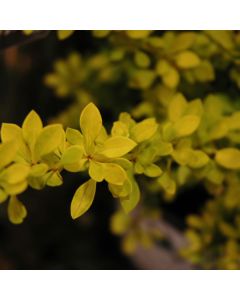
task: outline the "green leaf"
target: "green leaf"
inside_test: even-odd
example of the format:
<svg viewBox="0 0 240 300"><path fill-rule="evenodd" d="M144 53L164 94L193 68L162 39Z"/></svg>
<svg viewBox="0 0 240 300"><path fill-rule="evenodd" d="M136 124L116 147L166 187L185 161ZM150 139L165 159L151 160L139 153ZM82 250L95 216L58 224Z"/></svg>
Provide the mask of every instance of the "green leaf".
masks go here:
<svg viewBox="0 0 240 300"><path fill-rule="evenodd" d="M43 128L36 141L35 148L35 154L37 158L43 157L44 156L55 151L59 147L62 142L62 138L64 133L63 130L62 126L58 124L54 125L49 125Z"/></svg>
<svg viewBox="0 0 240 300"><path fill-rule="evenodd" d="M229 169L235 170L240 169L240 150L239 150L235 148L223 148L225 149L218 150L216 155L215 158L216 162L221 166L226 168Z"/></svg>
<svg viewBox="0 0 240 300"><path fill-rule="evenodd" d="M132 150L137 144L132 140L126 137L118 136L113 136L115 137L111 137L105 141L102 148L100 152L100 154L107 156L105 157L113 158L117 158L122 156L126 154Z"/></svg>
<svg viewBox="0 0 240 300"><path fill-rule="evenodd" d="M8 215L11 222L15 224L19 224L23 222L24 219L27 215L27 211L24 205L14 196L12 196L9 201L8 208Z"/></svg>
<svg viewBox="0 0 240 300"><path fill-rule="evenodd" d="M74 220L75 219L79 217L85 213L90 207L92 204L95 195L96 189L96 181L95 181L91 179L85 183L80 186L75 193L72 200L71 205L71 216Z"/></svg>

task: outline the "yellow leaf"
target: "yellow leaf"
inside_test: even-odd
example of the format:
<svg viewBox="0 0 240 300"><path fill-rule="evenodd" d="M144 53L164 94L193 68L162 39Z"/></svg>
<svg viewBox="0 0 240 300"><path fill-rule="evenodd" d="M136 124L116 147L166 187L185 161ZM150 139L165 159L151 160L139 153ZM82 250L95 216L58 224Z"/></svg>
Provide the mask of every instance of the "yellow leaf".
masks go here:
<svg viewBox="0 0 240 300"><path fill-rule="evenodd" d="M63 129L61 125L55 124L57 125L49 125L43 128L41 132L36 141L35 148L35 154L37 158L41 157L55 151L58 148L62 142L62 138L64 133Z"/></svg>
<svg viewBox="0 0 240 300"><path fill-rule="evenodd" d="M119 211L115 213L111 218L110 226L111 230L114 234L120 235L125 233L129 227L131 221L130 217L121 211Z"/></svg>
<svg viewBox="0 0 240 300"><path fill-rule="evenodd" d="M197 36L195 33L191 32L185 32L177 35L174 41L172 46L171 47L171 52L177 52L185 50L191 47L193 44Z"/></svg>
<svg viewBox="0 0 240 300"><path fill-rule="evenodd" d="M149 30L127 30L126 32L127 36L128 36L133 39L140 39L148 37L151 33L153 31Z"/></svg>
<svg viewBox="0 0 240 300"><path fill-rule="evenodd" d="M16 184L21 182L25 180L29 174L30 170L30 167L27 165L22 164L18 163L16 163L5 169L1 175L1 179L5 180L8 184Z"/></svg>
<svg viewBox="0 0 240 300"><path fill-rule="evenodd" d="M142 90L149 88L152 84L155 79L156 75L154 71L147 69L140 69L142 70L137 70L133 73L131 78L129 84L131 88L144 89Z"/></svg>
<svg viewBox="0 0 240 300"><path fill-rule="evenodd" d="M116 164L112 163L107 163L103 164L104 179L109 183L117 185L123 185L123 184L127 177L126 173L123 168Z"/></svg>
<svg viewBox="0 0 240 300"><path fill-rule="evenodd" d="M38 177L43 176L48 170L48 165L44 163L39 163L41 164L37 164L32 166L30 171L29 176Z"/></svg>
<svg viewBox="0 0 240 300"><path fill-rule="evenodd" d="M128 177L124 182L123 185L108 184L109 191L112 193L113 197L117 198L121 198L126 197L132 192L132 185Z"/></svg>
<svg viewBox="0 0 240 300"><path fill-rule="evenodd" d="M186 115L181 118L174 124L174 128L178 137L188 136L189 135L193 133L198 127L200 123L200 117L193 115Z"/></svg>
<svg viewBox="0 0 240 300"><path fill-rule="evenodd" d="M131 132L131 138L137 142L138 143L142 142L151 138L155 133L157 131L158 125L155 120L154 118L150 118L146 119L132 127Z"/></svg>
<svg viewBox="0 0 240 300"><path fill-rule="evenodd" d="M0 203L2 203L7 200L8 196L6 192L2 189L0 189Z"/></svg>
<svg viewBox="0 0 240 300"><path fill-rule="evenodd" d="M49 177L46 182L46 183L48 186L52 186L53 187L62 185L63 181L62 177L59 171L52 171L47 174Z"/></svg>
<svg viewBox="0 0 240 300"><path fill-rule="evenodd" d="M99 182L103 181L104 177L103 168L103 164L95 161L94 160L90 160L89 167L89 174L91 178L98 182Z"/></svg>
<svg viewBox="0 0 240 300"><path fill-rule="evenodd" d="M27 212L25 206L14 196L12 196L9 201L8 208L8 213L9 219L12 223L17 224L18 224L22 223L24 219L27 215Z"/></svg>
<svg viewBox="0 0 240 300"><path fill-rule="evenodd" d="M148 166L144 169L144 174L147 176L152 177L156 177L160 176L163 172L160 167L154 164L152 164Z"/></svg>
<svg viewBox="0 0 240 300"><path fill-rule="evenodd" d="M138 244L137 237L135 232L130 232L125 236L123 237L122 244L122 250L125 254L129 255L133 255L136 250Z"/></svg>
<svg viewBox="0 0 240 300"><path fill-rule="evenodd" d="M178 85L180 80L180 77L178 72L175 68L171 67L168 72L163 75L162 78L164 84L171 89L175 89Z"/></svg>
<svg viewBox="0 0 240 300"><path fill-rule="evenodd" d="M199 58L194 52L190 51L184 51L180 53L175 57L178 67L184 69L188 69L197 67L200 63L200 59Z"/></svg>
<svg viewBox="0 0 240 300"><path fill-rule="evenodd" d="M166 173L165 173L157 180L160 185L165 191L166 193L170 195L174 195L176 192L176 184L174 180Z"/></svg>
<svg viewBox="0 0 240 300"><path fill-rule="evenodd" d="M240 169L240 150L239 150L235 148L223 148L225 149L218 150L216 155L215 158L216 162L221 166L226 168L229 169L235 170Z"/></svg>
<svg viewBox="0 0 240 300"><path fill-rule="evenodd" d="M120 157L126 154L132 150L137 144L129 138L120 136L114 136L116 137L111 137L104 142L103 147L100 152L103 155L110 158L115 158Z"/></svg>
<svg viewBox="0 0 240 300"><path fill-rule="evenodd" d="M14 141L9 141L11 142L8 142L0 144L0 168L2 168L6 166L11 163L14 159L16 155L17 151L16 143L12 142Z"/></svg>
<svg viewBox="0 0 240 300"><path fill-rule="evenodd" d="M8 123L3 123L1 129L1 138L4 143L6 142L13 141L16 143L17 147L17 151L21 157L23 157L25 160L30 161L30 155L29 151L26 146L22 137L22 129L18 126L14 124Z"/></svg>
<svg viewBox="0 0 240 300"><path fill-rule="evenodd" d="M128 128L126 124L120 121L117 121L113 123L113 126L111 132L112 136L123 136L128 137L129 133Z"/></svg>
<svg viewBox="0 0 240 300"><path fill-rule="evenodd" d="M95 195L96 189L96 181L95 181L91 179L85 183L80 186L75 193L72 200L71 205L71 216L74 220L75 219L79 217L85 213L90 207L92 204Z"/></svg>
<svg viewBox="0 0 240 300"><path fill-rule="evenodd" d="M61 159L61 163L63 166L76 163L81 160L81 159L83 155L83 149L82 147L78 145L74 145L67 148L65 152L63 154Z"/></svg>
<svg viewBox="0 0 240 300"><path fill-rule="evenodd" d="M131 180L132 189L131 193L127 196L125 197L121 197L120 200L121 205L126 213L128 213L132 211L136 206L140 200L140 191L138 185L133 176L129 176L130 182Z"/></svg>
<svg viewBox="0 0 240 300"><path fill-rule="evenodd" d="M204 166L209 162L209 158L203 151L197 150L191 150L188 159L188 163L187 163L189 167L194 168L200 168Z"/></svg>
<svg viewBox="0 0 240 300"><path fill-rule="evenodd" d="M173 97L173 98L170 103L168 109L168 116L170 121L174 122L178 120L184 113L188 105L187 101L186 100L182 94L178 93Z"/></svg>
<svg viewBox="0 0 240 300"><path fill-rule="evenodd" d="M134 56L134 60L137 66L142 68L146 68L150 66L151 61L148 55L145 53L141 51L137 51Z"/></svg>
<svg viewBox="0 0 240 300"><path fill-rule="evenodd" d="M1 138L2 142L8 142L13 140L20 139L22 134L22 131L20 127L14 124L8 123L3 123L1 127Z"/></svg>
<svg viewBox="0 0 240 300"><path fill-rule="evenodd" d="M78 130L70 128L67 128L66 133L66 138L69 143L73 145L81 145L83 142L83 138L82 134Z"/></svg>
<svg viewBox="0 0 240 300"><path fill-rule="evenodd" d="M10 184L6 182L2 182L2 185L5 190L6 190L7 194L12 195L17 195L23 192L27 189L28 185L27 181L25 179L24 181L16 183L17 184Z"/></svg>
<svg viewBox="0 0 240 300"><path fill-rule="evenodd" d="M226 49L230 50L234 48L233 34L234 33L228 30L207 30L206 32L208 36L209 36L215 41L220 44L220 45Z"/></svg>
<svg viewBox="0 0 240 300"><path fill-rule="evenodd" d="M37 113L33 110L27 115L27 116L24 121L22 127L22 131L23 137L26 143L29 145L31 150L33 150L33 147L37 138L41 131L43 127L42 122L40 118Z"/></svg>
<svg viewBox="0 0 240 300"><path fill-rule="evenodd" d="M98 109L93 103L89 103L83 110L80 117L80 127L87 145L88 148L95 140L99 134L101 130L102 126L102 120L101 115Z"/></svg>
<svg viewBox="0 0 240 300"><path fill-rule="evenodd" d="M59 30L57 31L57 35L59 39L59 40L63 40L69 37L73 34L74 30Z"/></svg>

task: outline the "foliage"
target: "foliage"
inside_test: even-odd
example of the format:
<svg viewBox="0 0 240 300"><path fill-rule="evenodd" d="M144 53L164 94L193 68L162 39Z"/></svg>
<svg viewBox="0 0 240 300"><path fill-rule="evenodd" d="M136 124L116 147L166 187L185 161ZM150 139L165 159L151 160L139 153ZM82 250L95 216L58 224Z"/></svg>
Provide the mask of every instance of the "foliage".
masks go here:
<svg viewBox="0 0 240 300"><path fill-rule="evenodd" d="M38 189L48 186L57 186L63 184L62 171L75 172L87 172L90 178L78 188L73 197L70 210L73 219L78 218L88 210L93 202L97 184L105 180L113 197L118 198L121 208L112 217L111 228L114 233L122 236L122 249L129 254L133 253L139 244L147 247L162 237L161 233L146 233L140 224L142 220L150 215L148 208L155 213L153 219L159 219L159 207L163 201L174 201L179 191L186 190L191 186L202 185L209 195L199 215L188 215L186 225L186 235L189 241L188 247L180 252L182 256L204 268L236 269L240 268L239 257L240 233L239 229L240 143L240 110L239 91L240 77L239 64L240 36L238 32L228 31L164 31L103 31L92 31L92 38L99 46L97 53L83 54L76 51L72 52L64 59L58 59L53 66L53 71L45 76L44 80L46 85L54 90L55 94L63 100L73 100L66 109L50 121L52 125L43 126L39 116L33 111L26 117L21 128L13 124L3 124L1 130L0 165L1 169L0 180L0 201L4 202L9 198L8 212L10 220L14 223L20 223L26 217L26 209L17 197L29 186ZM110 124L106 123L109 134L102 123L102 117L98 109L92 102L96 103L101 109L110 111L114 121ZM67 38L73 32L62 32L57 34L60 39ZM156 196L160 200L154 207L149 199ZM137 205L139 211L135 214ZM138 206L140 199L142 204Z"/></svg>

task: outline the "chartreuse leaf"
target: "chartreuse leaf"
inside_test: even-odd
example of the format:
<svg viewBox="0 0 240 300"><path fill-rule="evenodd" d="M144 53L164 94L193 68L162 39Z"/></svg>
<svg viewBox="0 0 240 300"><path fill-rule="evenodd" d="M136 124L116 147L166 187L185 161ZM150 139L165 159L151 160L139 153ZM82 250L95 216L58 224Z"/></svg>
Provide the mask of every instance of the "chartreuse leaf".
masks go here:
<svg viewBox="0 0 240 300"><path fill-rule="evenodd" d="M27 215L27 211L25 207L16 197L17 196L12 196L9 201L8 208L8 215L11 222L15 224L19 224L23 222L24 219Z"/></svg>
<svg viewBox="0 0 240 300"><path fill-rule="evenodd" d="M193 133L198 127L200 123L201 118L195 115L186 115L181 118L174 123L174 129L176 132L177 137L180 137L187 136Z"/></svg>
<svg viewBox="0 0 240 300"><path fill-rule="evenodd" d="M215 157L216 162L221 166L226 168L229 169L235 170L240 169L240 150L239 150L235 148L223 148L225 149L218 150Z"/></svg>
<svg viewBox="0 0 240 300"><path fill-rule="evenodd" d="M1 179L6 181L9 184L13 185L21 182L25 180L28 176L30 171L30 167L29 166L25 164L16 163L14 164L13 164L2 172L1 177Z"/></svg>
<svg viewBox="0 0 240 300"><path fill-rule="evenodd" d="M61 164L64 165L74 164L81 160L81 159L83 155L83 149L82 147L78 145L74 145L67 148L65 152L63 154L61 160Z"/></svg>
<svg viewBox="0 0 240 300"><path fill-rule="evenodd" d="M137 144L132 140L126 137L118 136L113 136L115 137L111 137L105 141L101 150L100 153L105 156L111 158L115 158L120 157L126 154L132 150Z"/></svg>
<svg viewBox="0 0 240 300"><path fill-rule="evenodd" d="M0 144L0 168L2 168L6 166L13 161L16 155L17 149L16 143L13 142L13 141L9 141L11 142L8 142Z"/></svg>
<svg viewBox="0 0 240 300"><path fill-rule="evenodd" d="M82 134L78 130L70 128L67 128L66 133L66 138L69 143L73 145L81 145L83 142L83 138Z"/></svg>
<svg viewBox="0 0 240 300"><path fill-rule="evenodd" d="M194 52L186 50L180 53L175 57L176 63L177 64L179 68L186 69L188 69L196 67L200 64L200 58Z"/></svg>
<svg viewBox="0 0 240 300"><path fill-rule="evenodd" d="M127 177L126 173L123 168L116 164L112 163L106 163L104 164L103 165L103 169L104 179L109 183L117 185L123 185L123 184Z"/></svg>
<svg viewBox="0 0 240 300"><path fill-rule="evenodd" d="M57 125L49 125L43 128L36 141L35 146L35 154L37 158L43 157L44 156L50 153L55 151L60 145L62 141L63 133L63 129L61 125L55 124Z"/></svg>
<svg viewBox="0 0 240 300"><path fill-rule="evenodd" d="M179 93L175 95L171 101L168 107L168 116L170 121L173 122L177 121L184 113L188 105L187 101L186 100L182 94Z"/></svg>
<svg viewBox="0 0 240 300"><path fill-rule="evenodd" d="M131 128L131 138L137 142L138 143L142 142L151 138L155 133L157 131L158 125L155 120L154 118L149 118L140 122Z"/></svg>
<svg viewBox="0 0 240 300"><path fill-rule="evenodd" d="M43 127L42 122L40 118L37 113L33 110L27 115L22 125L22 131L23 137L25 141L30 147L31 150L33 150L33 147L37 138L41 131Z"/></svg>
<svg viewBox="0 0 240 300"><path fill-rule="evenodd" d="M95 195L96 189L96 183L97 182L92 179L90 179L79 187L75 193L72 200L71 205L71 216L74 220L75 219L79 217L85 213L90 207L92 204Z"/></svg>
<svg viewBox="0 0 240 300"><path fill-rule="evenodd" d="M100 132L102 127L102 120L101 115L98 109L93 103L89 103L83 110L80 117L80 127L86 142L87 147L89 147L93 143Z"/></svg>
<svg viewBox="0 0 240 300"><path fill-rule="evenodd" d="M120 198L120 201L121 205L126 213L128 213L132 211L136 206L140 200L140 191L138 185L133 176L129 175L129 177L131 184L132 188L131 192L128 196Z"/></svg>

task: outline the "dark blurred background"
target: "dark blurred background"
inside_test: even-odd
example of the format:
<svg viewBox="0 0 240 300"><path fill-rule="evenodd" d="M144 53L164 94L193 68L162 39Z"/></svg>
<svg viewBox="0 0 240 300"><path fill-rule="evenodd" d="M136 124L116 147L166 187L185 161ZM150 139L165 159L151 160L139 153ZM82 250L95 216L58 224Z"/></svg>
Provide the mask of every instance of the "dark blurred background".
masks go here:
<svg viewBox="0 0 240 300"><path fill-rule="evenodd" d="M30 188L19 197L27 207L28 215L22 225L14 225L9 222L7 217L6 202L0 208L0 269L130 269L135 268L127 257L120 252L119 239L111 234L109 228L109 219L115 204L105 185L99 185L95 200L90 212L78 220L74 221L70 218L69 206L74 192L84 179L77 174L66 174L64 176L64 186L56 188L46 188L41 191L35 191ZM88 33L84 32L62 42L58 41L55 32L51 32L47 37L14 47L8 47L0 51L0 121L20 124L31 109L36 109L45 123L68 105L68 101L60 101L54 96L53 92L44 85L43 80L44 75L52 70L53 61L58 58L66 56L71 50L78 50L82 53L89 53L99 46L94 44Z"/></svg>

